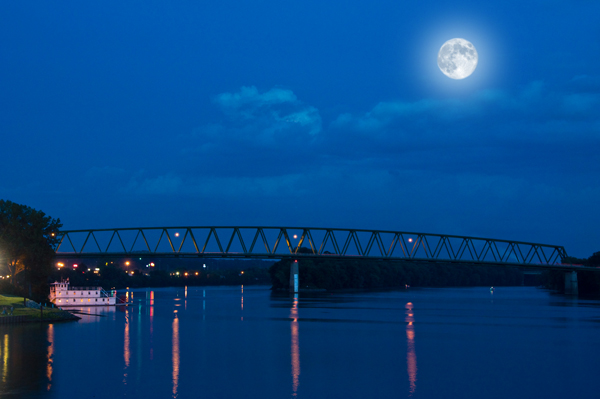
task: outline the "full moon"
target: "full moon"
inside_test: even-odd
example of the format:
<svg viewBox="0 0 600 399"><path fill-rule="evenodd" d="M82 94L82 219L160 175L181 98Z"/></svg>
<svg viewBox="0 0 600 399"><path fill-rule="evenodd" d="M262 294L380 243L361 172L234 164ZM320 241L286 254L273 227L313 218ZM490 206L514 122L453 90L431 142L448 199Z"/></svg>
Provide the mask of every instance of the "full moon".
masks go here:
<svg viewBox="0 0 600 399"><path fill-rule="evenodd" d="M441 71L447 76L453 79L463 79L471 75L476 68L478 61L478 54L473 44L466 40L461 38L455 38L445 42L439 50L437 63Z"/></svg>

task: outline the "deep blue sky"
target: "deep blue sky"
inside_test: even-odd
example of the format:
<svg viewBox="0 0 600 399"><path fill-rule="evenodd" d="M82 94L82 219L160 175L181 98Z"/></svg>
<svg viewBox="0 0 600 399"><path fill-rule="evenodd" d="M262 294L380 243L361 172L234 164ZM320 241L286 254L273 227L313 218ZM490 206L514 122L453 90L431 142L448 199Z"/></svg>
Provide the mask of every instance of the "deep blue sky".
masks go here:
<svg viewBox="0 0 600 399"><path fill-rule="evenodd" d="M61 219L68 229L180 225L275 225L367 228L481 236L564 245L569 254L586 258L600 248L600 3L595 0L408 1L223 1L217 2L1 2L0 7L0 127L3 151L0 160L0 197L29 205ZM480 55L479 65L471 77L455 82L441 73L436 64L437 52L444 42L456 36L472 41Z"/></svg>

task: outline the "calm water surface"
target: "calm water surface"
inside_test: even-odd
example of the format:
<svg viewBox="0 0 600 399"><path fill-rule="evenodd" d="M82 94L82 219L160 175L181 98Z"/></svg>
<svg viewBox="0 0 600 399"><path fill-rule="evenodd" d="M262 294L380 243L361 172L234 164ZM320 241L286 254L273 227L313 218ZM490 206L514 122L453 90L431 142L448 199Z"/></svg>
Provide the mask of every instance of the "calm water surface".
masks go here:
<svg viewBox="0 0 600 399"><path fill-rule="evenodd" d="M325 293L275 296L265 287L187 287L128 291L130 305L114 308L80 308L86 313L79 322L48 325L32 324L0 327L0 397L4 398L98 398L151 397L156 398L287 398L528 398L600 398L600 301L582 300L553 295L537 288L497 288L493 296L487 288L425 289L361 293Z"/></svg>

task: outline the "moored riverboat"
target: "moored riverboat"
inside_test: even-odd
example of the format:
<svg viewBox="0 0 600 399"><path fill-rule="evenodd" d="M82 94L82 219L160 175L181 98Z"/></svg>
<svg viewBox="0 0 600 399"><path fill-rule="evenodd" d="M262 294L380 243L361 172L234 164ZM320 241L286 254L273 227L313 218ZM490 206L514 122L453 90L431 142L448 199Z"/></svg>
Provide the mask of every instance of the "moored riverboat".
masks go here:
<svg viewBox="0 0 600 399"><path fill-rule="evenodd" d="M49 299L53 303L59 307L92 306L112 306L116 305L116 291L107 292L101 287L71 287L69 281L62 281L60 282L51 283Z"/></svg>

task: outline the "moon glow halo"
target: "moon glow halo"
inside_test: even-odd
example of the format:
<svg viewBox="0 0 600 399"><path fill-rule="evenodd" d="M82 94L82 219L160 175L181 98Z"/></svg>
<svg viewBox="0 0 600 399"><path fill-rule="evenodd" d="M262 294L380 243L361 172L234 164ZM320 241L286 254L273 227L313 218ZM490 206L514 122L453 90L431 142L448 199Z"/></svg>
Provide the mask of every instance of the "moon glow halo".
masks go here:
<svg viewBox="0 0 600 399"><path fill-rule="evenodd" d="M471 75L477 66L478 60L478 54L473 44L466 40L461 38L455 38L445 42L439 50L437 63L441 71L447 76L453 79L463 79Z"/></svg>

